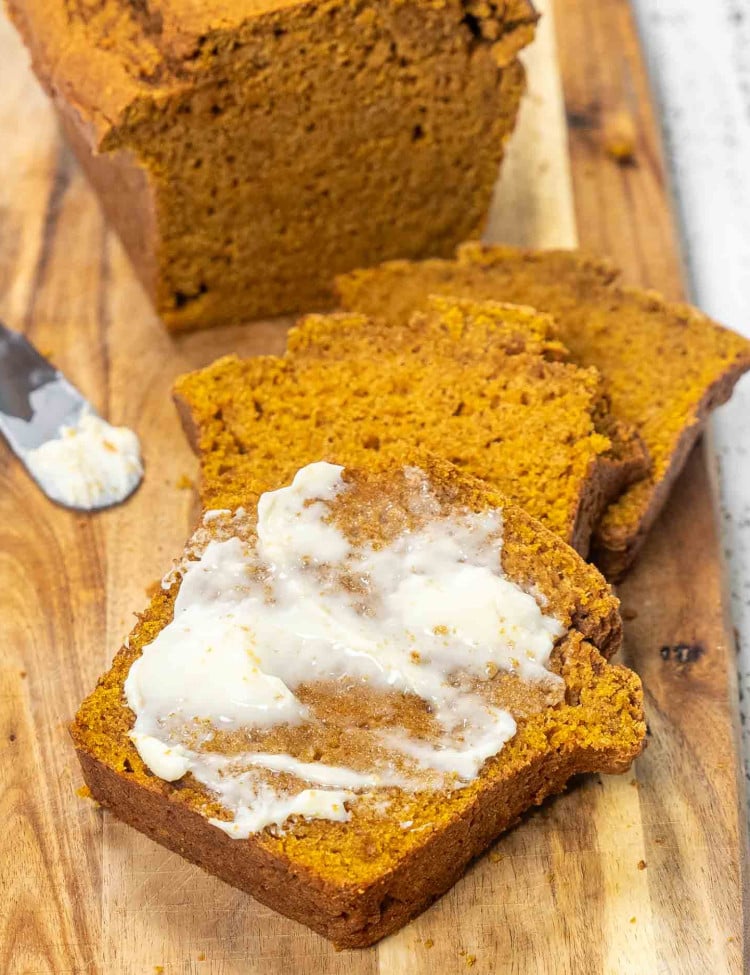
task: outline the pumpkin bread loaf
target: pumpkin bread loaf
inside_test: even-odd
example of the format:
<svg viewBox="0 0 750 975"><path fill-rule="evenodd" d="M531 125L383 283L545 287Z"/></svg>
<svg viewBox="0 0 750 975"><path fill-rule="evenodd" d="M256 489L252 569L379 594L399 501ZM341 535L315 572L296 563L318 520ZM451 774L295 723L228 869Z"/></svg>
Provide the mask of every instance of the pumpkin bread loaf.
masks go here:
<svg viewBox="0 0 750 975"><path fill-rule="evenodd" d="M402 457L404 445L433 452L492 484L585 555L592 529L609 501L621 492L623 485L644 473L646 462L637 442L609 418L598 372L560 360L565 351L553 334L551 320L530 310L466 301L437 302L417 327L425 339L421 355L396 347L374 356L368 347L344 357L311 355L293 332L291 348L284 357L223 358L203 370L178 378L174 391L186 430L202 462L202 503L209 508L232 508L272 486L290 480L296 470L314 460L335 458L349 465L366 466L374 452L386 457ZM358 315L333 317L327 324L334 329L381 328ZM483 354L487 334L494 335L491 354ZM313 320L311 327L322 328L326 318Z"/></svg>
<svg viewBox="0 0 750 975"><path fill-rule="evenodd" d="M467 864L528 809L563 789L571 775L589 772L624 772L642 748L645 730L640 681L635 674L604 659L619 647L621 631L617 601L600 574L551 532L486 486L443 461L422 457L417 468L407 451L398 467L381 466L384 457L373 453L371 470L342 469L342 492L307 499L351 545L377 552L432 526L459 525L462 519L502 526L489 540L489 572L501 575L556 630L543 680L523 678L518 660L477 678L470 657L482 649L460 651L450 686L476 695L513 717L508 737L469 775L447 771L439 781L426 780L416 788L385 783L353 794L329 815L293 814L238 837L235 817L193 771L167 780L152 773L130 735L137 715L129 707L133 664L156 652L154 642L172 620L183 579L210 544L242 537L243 550L256 551L261 533L253 492L243 499L245 512L206 517L182 560L154 597L110 669L80 708L71 730L87 785L95 798L132 826L287 916L306 924L342 948L366 946L395 930L424 909L460 877ZM338 766L371 769L373 741L376 757L396 733L414 737L425 749L435 733L430 708L417 693L374 688L359 679L297 685L286 676L307 709L302 722L203 735L193 754L221 764L260 748L262 761L273 767L273 755L304 763L304 769ZM310 784L294 776L260 769L257 763L249 769L265 789L296 796ZM335 563L303 560L290 570L317 573L325 586L336 588ZM350 596L363 592L356 584L343 582ZM212 591L209 574L199 592ZM418 670L421 657L416 649L411 658Z"/></svg>
<svg viewBox="0 0 750 975"><path fill-rule="evenodd" d="M592 538L592 556L608 577L616 580L626 571L640 548L710 411L728 399L739 376L750 367L750 341L722 327L691 306L667 302L657 294L617 284L618 271L610 263L571 251L530 251L471 243L459 247L455 260L395 261L370 270L359 270L338 279L337 286L343 308L382 318L393 325L404 325L431 294L514 302L530 305L554 316L562 340L576 362L599 369L615 418L636 427L653 462L649 476L636 482L608 507ZM383 336L383 349L389 348L388 334Z"/></svg>
<svg viewBox="0 0 750 975"><path fill-rule="evenodd" d="M391 258L450 254L457 243L482 230L507 136L512 132L525 81L517 52L533 38L536 15L529 0L489 4L468 0L325 0L314 3L297 0L213 0L204 4L185 0L102 0L6 0L6 5L30 51L37 76L53 98L68 137L162 319L173 330L331 306L331 279L339 272Z"/></svg>

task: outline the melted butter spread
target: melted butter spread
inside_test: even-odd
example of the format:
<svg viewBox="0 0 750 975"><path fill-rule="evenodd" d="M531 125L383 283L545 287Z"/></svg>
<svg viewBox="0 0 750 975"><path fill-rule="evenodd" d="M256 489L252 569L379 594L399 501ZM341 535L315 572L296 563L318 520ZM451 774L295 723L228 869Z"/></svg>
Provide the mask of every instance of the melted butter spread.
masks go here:
<svg viewBox="0 0 750 975"><path fill-rule="evenodd" d="M182 566L173 619L132 665L125 686L127 702L137 718L130 735L145 764L159 777L172 782L190 773L220 804L230 818L212 818L213 824L239 839L268 826L281 827L290 816L347 820L351 804L388 789L458 788L476 778L486 760L499 752L516 731L514 716L481 691L499 673L512 674L525 681L561 683L549 669L551 651L565 628L541 609L535 598L505 577L501 569L502 511L441 513L421 470L409 469L415 504L420 506L420 528L404 531L384 544L353 544L334 520L336 497L349 489L338 466L320 462L301 469L290 486L260 496L256 534L246 531L246 513L207 513L204 532L221 523L225 529ZM340 689L342 694L391 695L417 704L425 714L421 730L384 723L352 727L351 752L338 743L335 763L279 748L276 734L298 742L313 738L321 719L313 705L318 687ZM251 747L264 737L277 742L274 748Z"/></svg>
<svg viewBox="0 0 750 975"><path fill-rule="evenodd" d="M133 431L124 427L115 427L95 414L85 412L74 426L62 426L59 436L24 454L24 460L31 474L49 497L60 504L78 509L94 510L122 502L131 495L140 482L143 472L139 440Z"/></svg>

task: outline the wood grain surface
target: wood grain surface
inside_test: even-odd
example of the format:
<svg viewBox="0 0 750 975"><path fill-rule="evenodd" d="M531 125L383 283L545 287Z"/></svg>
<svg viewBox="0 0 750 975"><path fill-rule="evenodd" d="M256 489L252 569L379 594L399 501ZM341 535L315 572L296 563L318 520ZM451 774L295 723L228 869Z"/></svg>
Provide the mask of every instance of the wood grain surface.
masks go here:
<svg viewBox="0 0 750 975"><path fill-rule="evenodd" d="M704 443L695 452L622 595L627 621L626 659L645 679L650 745L631 773L617 778L589 778L531 815L473 866L461 882L416 922L371 950L337 954L326 942L167 852L75 795L81 781L65 728L80 699L91 689L146 600L144 588L170 566L196 514L195 492L177 486L182 475L195 476L196 465L183 439L168 393L174 376L232 349L245 354L282 349L285 325L270 322L171 339L156 322L116 240L104 225L95 200L60 139L49 106L33 81L16 38L3 20L0 37L0 317L26 332L88 395L105 416L139 430L148 472L140 492L120 509L89 517L56 509L40 495L5 448L0 449L0 818L0 973L219 975L462 973L607 973L741 973L746 943L745 836L738 756L734 650L716 529L711 451ZM681 276L653 111L628 6L623 0L559 0L547 13L536 48L529 54L530 92L490 221L491 238L533 244L582 245L618 258L629 279L679 295ZM630 112L638 132L634 165L620 166L603 152L603 131L612 112Z"/></svg>
<svg viewBox="0 0 750 975"><path fill-rule="evenodd" d="M668 169L673 175L673 190L691 291L707 313L750 335L750 166L750 19L746 0L726 0L718 4L702 4L689 0L632 0L655 95L662 106L662 126ZM720 412L712 425L721 471L721 505L733 620L737 635L741 722L746 770L746 791L750 789L750 513L750 376L738 386L730 404Z"/></svg>

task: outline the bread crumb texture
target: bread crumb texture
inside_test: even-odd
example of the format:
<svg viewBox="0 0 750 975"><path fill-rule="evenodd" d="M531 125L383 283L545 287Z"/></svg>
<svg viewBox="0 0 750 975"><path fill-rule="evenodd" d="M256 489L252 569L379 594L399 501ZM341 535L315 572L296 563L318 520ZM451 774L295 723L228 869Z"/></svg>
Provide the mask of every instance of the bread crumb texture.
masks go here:
<svg viewBox="0 0 750 975"><path fill-rule="evenodd" d="M396 261L338 278L337 287L343 307L383 319L392 325L402 325L435 294L513 302L532 306L554 317L560 338L578 364L599 369L614 417L638 430L651 458L651 474L633 484L609 506L596 531L593 544L598 563L614 577L629 565L657 513L708 411L727 400L738 377L750 367L750 341L721 326L689 305L668 302L656 293L618 285L618 270L608 262L571 251L530 251L471 243L459 247L455 260Z"/></svg>
<svg viewBox="0 0 750 975"><path fill-rule="evenodd" d="M206 508L231 508L273 486L289 482L298 468L320 459L357 466L402 462L416 449L437 453L471 474L482 477L585 554L592 527L608 501L647 466L638 438L610 418L598 371L561 361L567 355L549 318L528 308L436 298L429 307L396 333L356 313L305 318L291 333L285 357L226 358L176 381L175 395L201 460L201 497Z"/></svg>
<svg viewBox="0 0 750 975"><path fill-rule="evenodd" d="M562 689L550 704L533 685L496 674L498 699L515 715L519 730L499 754L487 761L478 778L463 789L410 793L384 789L385 809L378 803L353 803L349 823L295 818L282 830L268 829L245 840L234 840L208 823L204 817L225 815L210 794L189 776L172 784L156 778L144 765L128 736L135 717L124 702L123 684L133 661L171 619L180 575L167 590L158 591L111 667L79 710L71 730L88 781L95 795L129 823L345 947L372 943L423 909L457 879L470 858L480 852L527 808L563 788L570 775L587 771L624 772L641 749L645 733L640 680L633 672L604 660L620 646L621 634L617 600L601 575L551 532L480 482L438 458L418 457L444 513L503 508L502 568L510 579L533 592L567 629L553 652L552 669L564 679ZM411 518L405 484L413 484L400 469L347 469L343 474L350 488L332 501L332 516L347 536L379 543ZM371 697L356 694L345 703L349 722L409 719L403 700L380 702L380 711L373 710ZM243 501L250 512L256 499L251 490ZM293 728L282 742L282 749L292 747Z"/></svg>

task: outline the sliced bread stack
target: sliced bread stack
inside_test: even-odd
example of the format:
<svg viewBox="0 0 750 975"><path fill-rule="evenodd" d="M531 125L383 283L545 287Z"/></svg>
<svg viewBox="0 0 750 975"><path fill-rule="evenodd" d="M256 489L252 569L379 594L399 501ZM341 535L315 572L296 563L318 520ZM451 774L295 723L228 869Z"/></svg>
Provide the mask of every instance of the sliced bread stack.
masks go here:
<svg viewBox="0 0 750 975"><path fill-rule="evenodd" d="M93 694L84 702L71 729L87 783L95 797L136 828L345 948L368 945L403 925L457 880L469 861L533 805L561 789L576 772L624 772L645 740L642 689L637 675L608 661L623 639L617 600L598 570L584 562L593 534L595 554L611 575L622 572L632 560L709 409L725 399L750 361L750 344L694 311L646 293L616 287L609 266L566 253L533 254L471 245L455 261L399 262L343 278L338 284L347 311L306 317L290 332L286 354L242 360L232 355L177 381L174 397L201 463L204 522ZM265 667L264 613L286 619L302 606L328 627L332 584L345 626L326 645L295 651L297 633L281 629L269 644L306 709L299 722L253 723L223 731L204 713L188 713L190 738L175 740L188 764L175 770L171 703L154 727L168 738L153 762L137 728L144 705L133 689L167 646L186 674L184 643L160 643L166 629L199 650L207 678L232 695L240 687L216 670L217 647ZM429 620L398 631L400 673L440 658L441 639L454 655L438 686L479 695L455 727L462 747L479 717L500 706L514 722L506 740L488 752L471 779L451 766L443 783L412 786L379 778L333 805L327 818L303 805L340 764L355 776L371 772L368 748L393 748L391 735L405 732L415 755L446 755L444 738L435 737L433 699L360 679L361 658L369 654L378 675L393 659L388 626L381 627L382 607L391 605L378 580L401 579L392 544L418 557L407 577L409 598L398 606L429 607ZM448 609L473 622L487 571L521 593L532 616L557 625L543 682L524 677L524 660L534 660L527 634L493 595L487 629L467 642ZM450 564L472 572L470 588L436 582L445 548L424 554L424 533L447 531L463 539ZM291 810L252 828L234 792L255 781ZM288 520L262 524L261 512L290 511L281 500L317 467L339 472L340 484L304 495ZM219 641L203 618L185 625L191 593L202 613L232 603L222 620L240 642ZM476 671L476 656L512 634L504 666ZM304 586L276 592L274 579L315 577L307 603ZM303 536L305 543L288 563L264 556ZM356 641L360 619L377 629L366 648ZM352 670L330 671L342 651L360 660ZM231 553L231 573L216 574L218 552ZM229 783L203 774L215 766L229 769ZM320 632L306 616L299 630L307 640ZM387 560L383 576L366 569L371 558ZM325 676L301 679L302 663ZM492 526L478 548L476 525Z"/></svg>
<svg viewBox="0 0 750 975"><path fill-rule="evenodd" d="M592 530L608 504L648 468L638 434L610 416L599 372L570 363L550 318L528 309L487 302L437 299L407 327L393 329L355 314L309 317L292 332L287 355L240 360L232 355L179 380L174 391L185 423L202 463L202 500L208 508L232 508L263 491L289 481L301 466L319 459L363 467L404 457L404 451L431 451L492 485L586 555Z"/></svg>
<svg viewBox="0 0 750 975"><path fill-rule="evenodd" d="M728 399L739 376L750 367L750 343L688 305L667 302L657 294L618 285L618 271L610 263L571 251L530 251L471 243L461 246L454 260L396 261L343 276L337 282L342 305L403 328L415 312L424 308L429 295L448 295L479 300L489 299L530 305L553 316L561 340L579 365L598 369L615 418L639 432L650 457L650 471L611 503L593 533L592 556L610 578L619 578L632 563L712 409ZM388 335L383 335L383 349L390 347Z"/></svg>

